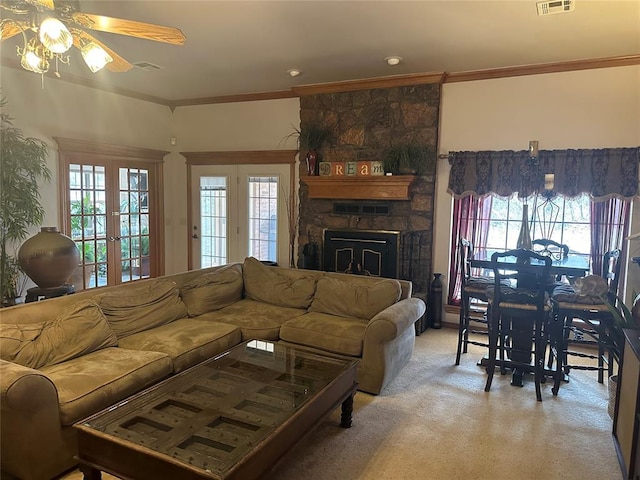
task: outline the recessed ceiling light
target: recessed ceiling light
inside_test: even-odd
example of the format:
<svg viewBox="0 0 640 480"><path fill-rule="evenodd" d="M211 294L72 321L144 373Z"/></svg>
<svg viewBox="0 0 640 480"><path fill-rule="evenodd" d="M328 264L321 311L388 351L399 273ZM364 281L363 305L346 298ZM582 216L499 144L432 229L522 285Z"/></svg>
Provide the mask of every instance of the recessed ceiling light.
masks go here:
<svg viewBox="0 0 640 480"><path fill-rule="evenodd" d="M385 59L388 64L388 65L393 66L397 65L403 61L403 58L398 56L389 56L391 57L386 57Z"/></svg>
<svg viewBox="0 0 640 480"><path fill-rule="evenodd" d="M302 74L302 71L298 69L291 69L286 72L292 77L296 77Z"/></svg>

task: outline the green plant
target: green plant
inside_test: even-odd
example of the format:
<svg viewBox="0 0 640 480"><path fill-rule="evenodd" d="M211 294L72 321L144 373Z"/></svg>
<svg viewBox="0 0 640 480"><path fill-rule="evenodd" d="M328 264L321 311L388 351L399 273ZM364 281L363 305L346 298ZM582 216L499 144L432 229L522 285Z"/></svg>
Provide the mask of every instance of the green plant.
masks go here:
<svg viewBox="0 0 640 480"><path fill-rule="evenodd" d="M18 291L20 270L13 254L21 242L26 238L31 227L42 224L45 210L40 202L39 183L51 180L51 174L46 164L48 145L40 140L24 136L22 131L13 125L13 120L4 110L0 115L0 301L3 305L10 303L23 292ZM0 98L0 107L4 108L7 102L4 96Z"/></svg>
<svg viewBox="0 0 640 480"><path fill-rule="evenodd" d="M295 138L297 143L297 149L300 150L303 148L317 150L321 149L326 144L333 145L336 140L335 129L333 126L312 122L313 123L304 124L300 129L294 128L294 132L284 137L283 141L290 138Z"/></svg>
<svg viewBox="0 0 640 480"><path fill-rule="evenodd" d="M385 173L400 174L416 174L421 175L429 171L435 163L435 159L434 150L430 147L413 144L404 144L390 147L384 152L383 161L383 165Z"/></svg>

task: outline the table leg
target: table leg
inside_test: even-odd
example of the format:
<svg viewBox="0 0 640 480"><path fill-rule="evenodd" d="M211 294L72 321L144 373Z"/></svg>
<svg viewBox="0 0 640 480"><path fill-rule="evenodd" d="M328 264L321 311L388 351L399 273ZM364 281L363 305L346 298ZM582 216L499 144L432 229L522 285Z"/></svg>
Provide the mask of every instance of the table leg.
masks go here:
<svg viewBox="0 0 640 480"><path fill-rule="evenodd" d="M351 394L346 398L342 404L341 409L341 427L346 428L350 428L352 425L352 416L353 408L354 394Z"/></svg>
<svg viewBox="0 0 640 480"><path fill-rule="evenodd" d="M79 469L83 474L84 480L101 480L101 471L93 467L84 464L80 464Z"/></svg>

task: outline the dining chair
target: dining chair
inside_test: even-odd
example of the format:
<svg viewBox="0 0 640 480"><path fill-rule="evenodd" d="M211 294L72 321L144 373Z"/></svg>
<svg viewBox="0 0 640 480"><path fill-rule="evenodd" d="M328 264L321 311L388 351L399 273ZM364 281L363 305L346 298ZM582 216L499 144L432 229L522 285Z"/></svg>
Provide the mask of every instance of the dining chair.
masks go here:
<svg viewBox="0 0 640 480"><path fill-rule="evenodd" d="M545 289L552 262L551 257L538 254L529 249L517 249L504 252L497 252L492 255L492 266L494 274L494 286L488 290L489 317L489 357L487 363L487 376L485 391L490 391L495 369L498 364L498 353L500 357L501 374L508 368L517 373L534 371L536 397L538 401L542 401L541 386L547 373L544 364L550 322L552 318L552 307L549 296ZM554 382L553 394L557 395L557 389Z"/></svg>
<svg viewBox="0 0 640 480"><path fill-rule="evenodd" d="M613 373L613 357L609 335L610 327L615 320L606 302L615 306L617 302L617 294L621 264L619 248L604 253L601 275L607 285L607 290L604 295L588 295L575 289L569 285L564 285L556 288L553 293L552 298L557 304L557 324L562 330L561 335L555 336L562 342L556 347L560 353L557 357L561 363L555 367L568 375L571 369L598 371L598 382L603 383L605 369L610 377ZM583 351L571 350L571 345L597 348L597 354L593 354ZM579 359L587 359L596 360L597 365L589 364L585 362L579 363ZM576 359L576 363L569 363L568 358Z"/></svg>
<svg viewBox="0 0 640 480"><path fill-rule="evenodd" d="M532 240L532 250L539 254L551 257L553 261L563 260L568 258L570 249L569 249L568 245L562 244L553 240L541 238ZM547 287L547 292L552 293L554 288L562 283L568 283L568 280L561 275L556 275L555 277L551 274L549 284Z"/></svg>
<svg viewBox="0 0 640 480"><path fill-rule="evenodd" d="M550 256L554 260L560 260L568 257L569 253L569 247L565 245L550 239L545 239L541 238L532 240L532 250L539 254L544 255Z"/></svg>
<svg viewBox="0 0 640 480"><path fill-rule="evenodd" d="M468 240L462 237L459 242L459 252L461 283L461 303L460 307L458 340L455 365L459 365L461 353L467 353L469 344L488 348L487 333L486 305L488 300L486 289L495 283L492 276L471 276L471 270L470 261L473 256L473 244ZM474 336L469 340L469 334Z"/></svg>

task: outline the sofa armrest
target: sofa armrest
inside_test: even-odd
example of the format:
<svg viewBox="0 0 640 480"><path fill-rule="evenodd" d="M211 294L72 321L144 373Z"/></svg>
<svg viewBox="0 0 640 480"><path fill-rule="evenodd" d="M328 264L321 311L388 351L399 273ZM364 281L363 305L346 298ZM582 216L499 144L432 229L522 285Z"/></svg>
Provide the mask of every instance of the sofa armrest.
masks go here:
<svg viewBox="0 0 640 480"><path fill-rule="evenodd" d="M58 402L57 391L52 381L41 372L24 366L3 360L0 360L0 405L2 410L12 410L33 411L41 409L49 403L49 407L58 410Z"/></svg>
<svg viewBox="0 0 640 480"><path fill-rule="evenodd" d="M421 300L417 298L408 298L400 301L380 312L370 320L365 332L364 339L365 343L370 342L383 343L391 341L397 338L408 328L413 328L415 322L422 317L426 309L425 303Z"/></svg>

